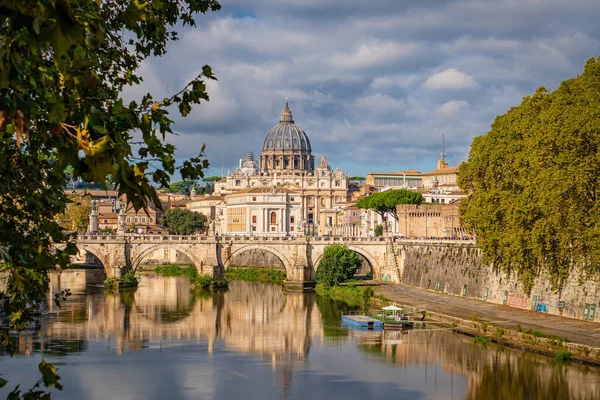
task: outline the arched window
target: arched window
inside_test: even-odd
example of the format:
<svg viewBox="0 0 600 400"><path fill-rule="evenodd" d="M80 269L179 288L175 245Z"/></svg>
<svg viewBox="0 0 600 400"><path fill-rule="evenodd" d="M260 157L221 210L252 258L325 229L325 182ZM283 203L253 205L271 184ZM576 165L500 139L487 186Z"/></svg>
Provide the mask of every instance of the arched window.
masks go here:
<svg viewBox="0 0 600 400"><path fill-rule="evenodd" d="M276 224L277 222L276 212L271 212L270 218L271 222L271 224Z"/></svg>

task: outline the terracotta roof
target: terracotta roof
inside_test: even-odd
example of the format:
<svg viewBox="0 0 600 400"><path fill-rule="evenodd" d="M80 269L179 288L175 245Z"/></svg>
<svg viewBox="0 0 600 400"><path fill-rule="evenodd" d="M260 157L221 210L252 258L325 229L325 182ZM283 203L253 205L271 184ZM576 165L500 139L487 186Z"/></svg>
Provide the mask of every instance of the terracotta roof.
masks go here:
<svg viewBox="0 0 600 400"><path fill-rule="evenodd" d="M224 198L224 196L211 195L209 196L196 196L193 200L192 198L191 202L199 202L210 201L223 200Z"/></svg>
<svg viewBox="0 0 600 400"><path fill-rule="evenodd" d="M63 191L67 194L82 196L89 194L90 196L101 197L117 197L118 194L117 191L112 190L96 189L66 189Z"/></svg>
<svg viewBox="0 0 600 400"><path fill-rule="evenodd" d="M192 200L186 199L180 199L182 200L178 200L171 203L171 207L183 206L187 204L192 202Z"/></svg>
<svg viewBox="0 0 600 400"><path fill-rule="evenodd" d="M445 168L442 168L433 170L422 174L424 176L439 175L458 174L459 167L449 167Z"/></svg>

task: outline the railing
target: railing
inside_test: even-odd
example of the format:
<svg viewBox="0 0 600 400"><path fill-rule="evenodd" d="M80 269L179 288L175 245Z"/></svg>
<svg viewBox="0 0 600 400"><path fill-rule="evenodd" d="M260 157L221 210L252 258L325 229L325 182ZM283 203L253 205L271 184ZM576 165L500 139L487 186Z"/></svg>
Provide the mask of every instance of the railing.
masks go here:
<svg viewBox="0 0 600 400"><path fill-rule="evenodd" d="M267 236L245 235L228 235L218 236L196 235L172 235L140 234L127 234L123 235L109 234L85 234L77 236L78 241L83 242L102 242L120 240L126 240L130 242L186 242L190 241L201 242L209 241L232 242L296 242L300 241L304 242L323 243L388 243L391 241L398 244L412 244L416 243L437 244L475 244L475 240L455 240L438 238L424 239L376 237L352 237L330 236Z"/></svg>

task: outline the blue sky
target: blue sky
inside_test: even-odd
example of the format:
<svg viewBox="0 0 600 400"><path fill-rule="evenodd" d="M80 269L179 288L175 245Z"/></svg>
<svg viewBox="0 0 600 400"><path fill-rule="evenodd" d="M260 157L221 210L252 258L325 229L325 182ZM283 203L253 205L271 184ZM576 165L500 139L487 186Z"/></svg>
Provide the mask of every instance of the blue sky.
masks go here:
<svg viewBox="0 0 600 400"><path fill-rule="evenodd" d="M207 175L220 174L222 158L225 170L233 170L249 150L259 155L266 134L277 122L287 96L296 122L308 133L316 159L324 152L332 165L355 175L363 175L371 171L394 171L411 168L426 171L434 169L441 149L441 133L446 134L446 151L450 165L455 166L466 159L472 138L486 133L494 119L539 87L556 88L561 81L580 73L587 59L600 56L600 2L596 0L553 0L427 1L373 0L222 0L222 11L201 17L197 28L182 30L179 41L170 44L165 57L145 61L140 71L145 83L126 92L126 97L133 98L148 92L160 97L177 92L208 63L220 80L208 84L211 101L195 107L191 115L184 119L176 117L174 129L179 135L170 139L178 148L177 156L182 159L195 155L205 142L211 167Z"/></svg>

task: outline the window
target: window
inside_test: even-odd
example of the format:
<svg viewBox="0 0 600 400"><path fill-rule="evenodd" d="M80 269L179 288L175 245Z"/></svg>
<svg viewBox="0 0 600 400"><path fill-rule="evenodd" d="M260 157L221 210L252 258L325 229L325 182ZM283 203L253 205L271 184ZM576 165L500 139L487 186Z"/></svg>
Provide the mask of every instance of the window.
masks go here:
<svg viewBox="0 0 600 400"><path fill-rule="evenodd" d="M308 197L308 205L312 206L313 204L313 197Z"/></svg>
<svg viewBox="0 0 600 400"><path fill-rule="evenodd" d="M221 191L224 191L225 189L224 185L223 187L222 185L220 188Z"/></svg>
<svg viewBox="0 0 600 400"><path fill-rule="evenodd" d="M235 186L240 186L240 180L236 180L235 182Z"/></svg>
<svg viewBox="0 0 600 400"><path fill-rule="evenodd" d="M290 218L290 223L294 224L293 223L295 222L295 218L296 217L292 216Z"/></svg>
<svg viewBox="0 0 600 400"><path fill-rule="evenodd" d="M256 197L254 197L256 196L252 197L252 201L256 201Z"/></svg>
<svg viewBox="0 0 600 400"><path fill-rule="evenodd" d="M152 223L153 223L153 217L149 217L149 222Z"/></svg>
<svg viewBox="0 0 600 400"><path fill-rule="evenodd" d="M323 187L325 183L326 182L321 181L320 184L321 187Z"/></svg>
<svg viewBox="0 0 600 400"><path fill-rule="evenodd" d="M325 198L321 198L321 206L324 207L325 207Z"/></svg>
<svg viewBox="0 0 600 400"><path fill-rule="evenodd" d="M131 218L129 217L126 218L126 223L130 223L131 222Z"/></svg>
<svg viewBox="0 0 600 400"><path fill-rule="evenodd" d="M340 186L340 181L338 180L335 181L335 186Z"/></svg>
<svg viewBox="0 0 600 400"><path fill-rule="evenodd" d="M146 217L142 217L142 223L145 224L146 222Z"/></svg>
<svg viewBox="0 0 600 400"><path fill-rule="evenodd" d="M275 227L271 227L271 231L274 232L275 232L276 227L275 229Z"/></svg>
<svg viewBox="0 0 600 400"><path fill-rule="evenodd" d="M291 232L295 231L294 230L294 226L291 226L290 229Z"/></svg>
<svg viewBox="0 0 600 400"><path fill-rule="evenodd" d="M138 221L138 217L134 217L134 223L136 223L137 225Z"/></svg>
<svg viewBox="0 0 600 400"><path fill-rule="evenodd" d="M252 217L252 223L256 223L257 222L257 218L254 214Z"/></svg>
<svg viewBox="0 0 600 400"><path fill-rule="evenodd" d="M270 218L271 224L276 224L277 222L276 212L271 212Z"/></svg>
<svg viewBox="0 0 600 400"><path fill-rule="evenodd" d="M296 198L292 197L291 196L290 201L294 202L292 201L295 201L295 199Z"/></svg>

